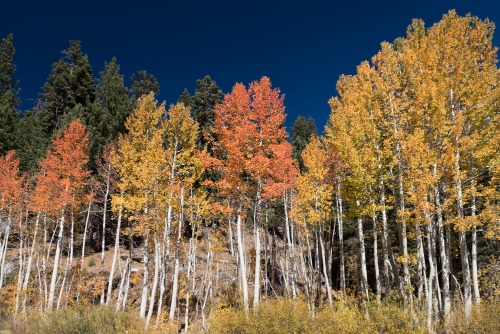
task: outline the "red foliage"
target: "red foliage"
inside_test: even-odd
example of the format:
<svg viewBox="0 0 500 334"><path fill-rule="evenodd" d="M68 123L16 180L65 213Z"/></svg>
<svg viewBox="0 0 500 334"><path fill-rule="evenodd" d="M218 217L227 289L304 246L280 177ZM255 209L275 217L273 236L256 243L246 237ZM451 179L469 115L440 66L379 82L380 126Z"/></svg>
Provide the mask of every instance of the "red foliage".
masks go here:
<svg viewBox="0 0 500 334"><path fill-rule="evenodd" d="M10 151L4 156L0 157L0 209L7 210L9 211L18 208L21 204L22 199L21 198L24 188L25 175L19 175L19 161L15 156L15 151Z"/></svg>
<svg viewBox="0 0 500 334"><path fill-rule="evenodd" d="M221 174L221 179L217 183L218 188L224 195L241 201L250 192L254 192L258 183L262 184L263 198L282 193L284 185L289 184L296 174L296 168L292 161L290 145L286 141L287 135L284 126L285 117L283 101L283 97L278 89L273 89L269 78L264 77L259 81L255 81L250 84L248 90L240 83L236 84L231 92L225 96L224 101L215 107L215 126L214 131L218 140L216 147L218 161L212 161L212 166Z"/></svg>
<svg viewBox="0 0 500 334"><path fill-rule="evenodd" d="M86 168L88 160L88 137L85 131L85 126L78 120L74 120L61 132L53 142L53 147L39 163L39 172L34 193L31 199L31 206L33 210L45 212L51 214L60 213L66 205L74 206L78 204L84 196L81 191L86 185L87 179L90 173Z"/></svg>

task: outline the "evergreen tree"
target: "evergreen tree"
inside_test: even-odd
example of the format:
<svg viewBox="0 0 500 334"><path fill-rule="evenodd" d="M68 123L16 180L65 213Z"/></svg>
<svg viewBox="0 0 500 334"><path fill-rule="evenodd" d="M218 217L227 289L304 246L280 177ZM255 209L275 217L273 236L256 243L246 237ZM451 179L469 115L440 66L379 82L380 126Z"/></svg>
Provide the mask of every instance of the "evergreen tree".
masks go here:
<svg viewBox="0 0 500 334"><path fill-rule="evenodd" d="M128 96L128 91L124 84L124 80L123 76L120 72L120 67L115 57L110 62L105 64L104 71L100 72L100 77L96 89L96 99L91 109L87 114L85 118L88 125L90 137L90 164L94 167L95 160L102 152L104 146L117 138L119 133L125 133L125 120L131 112L133 107L132 103Z"/></svg>
<svg viewBox="0 0 500 334"><path fill-rule="evenodd" d="M68 50L64 51L65 57L53 64L51 73L43 88L44 92L40 96L40 100L43 104L42 111L46 116L48 123L47 133L50 134L62 127L64 118L79 104L86 108L95 100L95 90L91 66L90 66L87 55L82 54L80 41L71 41Z"/></svg>
<svg viewBox="0 0 500 334"><path fill-rule="evenodd" d="M85 107L89 102L93 102L95 98L95 89L92 69L87 56L82 53L80 41L70 41L69 49L65 53L70 62L70 71L69 82L71 90L73 94L73 102L75 105L80 104Z"/></svg>
<svg viewBox="0 0 500 334"><path fill-rule="evenodd" d="M211 77L207 75L202 79L196 80L197 87L195 90L194 94L190 99L190 103L191 111L195 121L199 124L199 146L203 146L207 143L206 136L211 133L211 129L214 123L214 109L216 104L222 102L224 95L222 91Z"/></svg>
<svg viewBox="0 0 500 334"><path fill-rule="evenodd" d="M16 154L20 161L20 166L21 170L26 171L35 169L40 158L44 156L47 148L50 144L50 136L47 134L48 122L43 113L30 111L24 113L23 117L19 122L17 129L17 149Z"/></svg>
<svg viewBox="0 0 500 334"><path fill-rule="evenodd" d="M292 157L297 160L299 165L300 171L304 171L305 168L304 163L302 156L303 151L309 142L312 136L317 136L317 130L314 119L310 117L306 119L306 118L302 116L298 116L293 125L291 129L291 142L293 149Z"/></svg>
<svg viewBox="0 0 500 334"><path fill-rule="evenodd" d="M179 103L183 103L185 106L190 107L191 105L191 96L187 88L185 88L179 98L177 102Z"/></svg>
<svg viewBox="0 0 500 334"><path fill-rule="evenodd" d="M16 83L13 78L16 68L15 64L13 63L16 52L13 43L13 35L9 34L7 37L2 39L0 46L0 155L2 155L16 146L16 129L18 121L17 109L18 103L18 95L19 91L15 88Z"/></svg>
<svg viewBox="0 0 500 334"><path fill-rule="evenodd" d="M153 74L148 74L145 70L141 70L131 75L133 76L130 77L131 85L130 92L134 100L136 100L143 95L148 95L152 90L154 93L157 97L160 91L160 86L157 79Z"/></svg>
<svg viewBox="0 0 500 334"><path fill-rule="evenodd" d="M217 86L216 82L210 78L207 74L203 79L199 79L196 81L197 87L193 96L189 95L189 90L185 89L177 101L191 108L191 113L194 119L199 124L198 147L203 148L208 142L208 137L215 139L212 129L214 122L214 111L215 105L222 102L224 95L221 89ZM207 147L209 151L212 151L211 147Z"/></svg>

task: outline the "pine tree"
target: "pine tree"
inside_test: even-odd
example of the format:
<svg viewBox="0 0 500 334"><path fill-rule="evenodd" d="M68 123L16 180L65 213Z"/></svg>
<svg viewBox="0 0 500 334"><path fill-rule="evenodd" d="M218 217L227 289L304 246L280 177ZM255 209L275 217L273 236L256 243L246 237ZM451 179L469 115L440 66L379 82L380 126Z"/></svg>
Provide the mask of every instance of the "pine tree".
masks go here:
<svg viewBox="0 0 500 334"><path fill-rule="evenodd" d="M13 44L13 35L9 34L7 37L2 39L0 46L0 155L4 154L8 151L17 147L16 139L16 134L18 122L18 114L17 109L19 102L19 97L18 99L19 90L15 88L16 82L14 79L14 75L16 68L14 61L16 51Z"/></svg>
<svg viewBox="0 0 500 334"><path fill-rule="evenodd" d="M47 134L48 122L44 114L39 112L25 111L19 123L17 131L17 136L18 147L17 154L20 160L20 168L24 171L31 171L35 170L39 160L45 155L47 148L50 144L50 135Z"/></svg>
<svg viewBox="0 0 500 334"><path fill-rule="evenodd" d="M199 124L198 147L201 148L208 144L208 151L212 153L213 150L211 142L216 141L212 129L214 122L214 111L215 105L222 102L223 97L223 93L214 80L208 75L202 79L198 79L196 82L197 86L195 90L194 95L190 95L188 90L185 89L177 101L182 103L190 108L194 119Z"/></svg>
<svg viewBox="0 0 500 334"><path fill-rule="evenodd" d="M82 53L80 41L71 41L68 50L63 51L65 57L54 63L48 79L43 88L44 92L40 96L40 100L42 104L42 108L41 112L45 114L48 122L47 132L49 136L65 124L64 120L73 110L78 105L82 106L85 112L95 98L95 90L91 68L87 56Z"/></svg>
<svg viewBox="0 0 500 334"><path fill-rule="evenodd" d="M115 57L110 62L105 64L104 70L100 74L96 89L96 99L90 108L89 112L84 116L89 129L90 144L89 149L91 166L94 168L96 159L100 156L105 145L117 139L120 133L125 133L125 121L131 112L133 107L132 103L128 96L128 91L124 84L123 76L120 72L120 67Z"/></svg>
<svg viewBox="0 0 500 334"><path fill-rule="evenodd" d="M214 123L214 109L216 104L222 102L223 97L223 93L216 83L211 77L207 75L202 79L196 81L197 86L193 95L190 99L190 106L194 119L199 125L199 130L198 143L199 147L203 147L207 142L206 137L212 135L211 129Z"/></svg>
<svg viewBox="0 0 500 334"><path fill-rule="evenodd" d="M182 92L177 101L178 103L182 103L187 107L191 107L191 96L187 88L184 88L183 92Z"/></svg>
<svg viewBox="0 0 500 334"><path fill-rule="evenodd" d="M130 93L133 100L136 100L143 95L146 95L152 92L158 97L160 90L160 86L157 79L153 74L148 74L145 70L141 70L131 75L130 79L131 83Z"/></svg>
<svg viewBox="0 0 500 334"><path fill-rule="evenodd" d="M291 143L293 148L293 152L292 154L293 158L297 160L301 172L305 170L304 163L302 157L302 153L309 141L312 136L317 135L317 130L314 119L310 117L306 119L306 118L302 116L298 116L293 125L291 129Z"/></svg>

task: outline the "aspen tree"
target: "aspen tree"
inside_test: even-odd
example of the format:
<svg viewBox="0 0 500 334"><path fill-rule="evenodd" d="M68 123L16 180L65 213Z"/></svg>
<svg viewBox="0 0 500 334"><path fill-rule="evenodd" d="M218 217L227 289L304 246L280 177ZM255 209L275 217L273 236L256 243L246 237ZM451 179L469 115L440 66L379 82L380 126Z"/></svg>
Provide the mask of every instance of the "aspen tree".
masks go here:
<svg viewBox="0 0 500 334"><path fill-rule="evenodd" d="M308 224L318 229L320 249L321 254L317 253L317 257L321 256L322 266L322 273L324 277L329 304L332 309L333 303L330 282L327 273L328 268L326 260L324 240L324 229L325 221L330 217L332 212L333 184L329 180L328 175L330 171L328 167L327 155L320 140L316 137L312 137L302 154L304 165L306 171L297 178L297 188L299 205L303 208L303 215Z"/></svg>
<svg viewBox="0 0 500 334"><path fill-rule="evenodd" d="M50 217L57 217L58 225L54 231L58 230L57 240L49 291L46 307L47 312L51 312L54 306L54 299L58 275L60 255L66 216L85 198L83 191L90 173L86 168L88 160L88 138L83 124L78 120L73 120L53 141L53 147L39 163L40 169L31 201L33 210L43 212ZM70 245L74 244L70 238Z"/></svg>
<svg viewBox="0 0 500 334"><path fill-rule="evenodd" d="M149 290L149 245L150 235L154 234L157 223L161 220L164 210L162 205L165 197L167 177L164 172L166 161L166 157L163 145L164 128L162 124L162 118L165 114L165 107L164 103L158 106L154 97L154 92L139 98L136 109L126 122L128 136L119 136L117 154L113 164L119 176L118 187L123 199L123 203L118 203L112 209L117 212L123 207L124 214L128 215L128 219L135 222L133 228L136 233L143 237L143 281L140 311L140 316L144 318L146 314Z"/></svg>
<svg viewBox="0 0 500 334"><path fill-rule="evenodd" d="M178 200L179 215L177 237L174 256L174 274L169 319L170 323L174 320L177 303L180 251L185 213L187 199L192 192L195 182L199 181L203 170L201 160L197 153L196 147L198 131L198 125L190 115L190 109L182 103L178 103L169 108L164 125L165 129L164 143L167 160L169 184L169 196L168 203ZM197 200L201 201L202 197Z"/></svg>
<svg viewBox="0 0 500 334"><path fill-rule="evenodd" d="M264 188L275 181L270 178L270 171L273 166L274 148L286 139L286 133L283 125L285 118L283 102L283 98L278 89L272 88L269 78L264 77L259 81L252 82L247 89L243 84L236 84L231 92L224 97L224 101L215 107L215 124L214 133L218 140L216 146L217 158L213 165L220 174L221 178L216 185L224 196L231 199L233 209L236 213L239 262L245 312L248 311L248 293L244 251L244 246L242 242L242 220L243 214L249 200L255 199L255 212L254 221L256 261L255 266L254 297L254 307L258 306L260 299L260 254L261 250L260 241L260 235L262 227L261 216L261 208L265 199Z"/></svg>
<svg viewBox="0 0 500 334"><path fill-rule="evenodd" d="M15 156L15 151L8 151L5 155L0 157L0 217L4 225L0 231L0 288L1 290L5 277L5 261L9 238L13 223L13 221L18 220L21 224L22 216L19 215L22 211L22 194L24 189L25 175L19 173L19 161Z"/></svg>

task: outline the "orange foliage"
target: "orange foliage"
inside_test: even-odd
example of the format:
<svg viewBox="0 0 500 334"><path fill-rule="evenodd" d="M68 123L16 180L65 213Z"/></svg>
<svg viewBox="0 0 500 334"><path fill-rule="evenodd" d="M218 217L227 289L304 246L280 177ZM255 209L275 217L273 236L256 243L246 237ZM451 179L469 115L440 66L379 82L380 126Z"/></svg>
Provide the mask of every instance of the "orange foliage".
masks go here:
<svg viewBox="0 0 500 334"><path fill-rule="evenodd" d="M61 132L53 142L53 147L39 163L40 170L38 175L34 194L31 199L31 208L35 211L42 211L51 214L59 213L67 205L74 206L78 204L82 199L81 189L85 187L87 178L91 173L85 168L88 161L88 137L85 131L84 125L78 120L74 120Z"/></svg>
<svg viewBox="0 0 500 334"><path fill-rule="evenodd" d="M6 155L0 158L0 209L10 212L20 207L21 203L21 198L24 188L25 175L19 175L19 160L15 158L15 151L9 151Z"/></svg>
<svg viewBox="0 0 500 334"><path fill-rule="evenodd" d="M283 192L283 189L291 185L290 180L295 177L297 169L291 158L291 147L286 141L286 132L283 126L286 116L284 112L283 97L278 89L273 89L269 78L264 77L259 81L255 81L250 84L248 89L241 83L236 84L231 92L225 96L224 101L215 107L215 124L214 131L219 142L215 144L218 159L210 161L212 167L220 173L221 179L217 182L217 186L223 195L241 201L251 193L256 191L257 184L262 184L262 194L264 198L274 196Z"/></svg>

